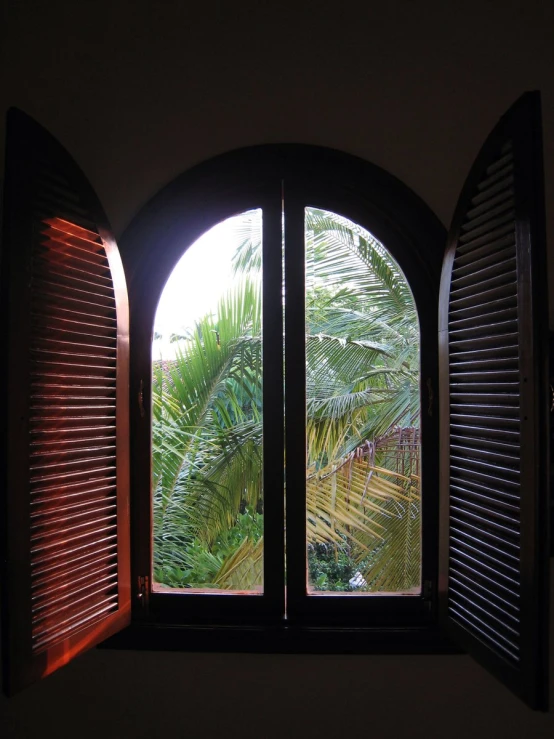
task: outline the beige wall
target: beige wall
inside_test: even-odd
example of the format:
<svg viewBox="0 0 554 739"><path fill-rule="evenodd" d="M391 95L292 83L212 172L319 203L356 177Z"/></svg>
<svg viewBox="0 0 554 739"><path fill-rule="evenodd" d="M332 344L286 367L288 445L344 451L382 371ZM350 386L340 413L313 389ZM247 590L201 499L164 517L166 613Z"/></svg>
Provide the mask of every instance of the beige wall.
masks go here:
<svg viewBox="0 0 554 739"><path fill-rule="evenodd" d="M94 184L118 236L139 209L163 184L195 163L240 146L273 142L298 142L325 145L355 154L386 168L417 192L447 225L451 219L459 189L483 138L504 110L527 88L543 91L547 215L551 258L554 254L554 6L550 0L387 0L380 3L318 0L195 2L5 0L0 93L1 107L18 106L36 118L65 144ZM52 736L168 736L336 736L347 732L386 737L553 737L554 717L530 713L466 657L319 657L109 653L97 651L10 701L0 700L0 723L11 737L35 737L47 726ZM76 721L85 717L88 727L76 730Z"/></svg>

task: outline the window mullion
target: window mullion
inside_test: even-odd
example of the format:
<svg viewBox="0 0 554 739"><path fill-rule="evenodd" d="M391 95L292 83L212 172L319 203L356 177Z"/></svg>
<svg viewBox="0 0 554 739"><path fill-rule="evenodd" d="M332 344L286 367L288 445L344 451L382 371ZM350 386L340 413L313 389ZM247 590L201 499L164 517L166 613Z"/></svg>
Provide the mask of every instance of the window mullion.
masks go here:
<svg viewBox="0 0 554 739"><path fill-rule="evenodd" d="M283 617L285 608L284 595L284 529L284 434L283 335L282 286L283 282L282 249L282 206L281 184L279 180L263 207L262 261L263 265L262 349L263 405L263 486L264 508L264 595L270 603L271 612L276 618Z"/></svg>
<svg viewBox="0 0 554 739"><path fill-rule="evenodd" d="M293 621L300 616L300 610L306 594L306 424L305 287L304 203L295 191L294 186L286 185L284 191L285 316L285 394L286 518L286 557L287 613L289 620Z"/></svg>

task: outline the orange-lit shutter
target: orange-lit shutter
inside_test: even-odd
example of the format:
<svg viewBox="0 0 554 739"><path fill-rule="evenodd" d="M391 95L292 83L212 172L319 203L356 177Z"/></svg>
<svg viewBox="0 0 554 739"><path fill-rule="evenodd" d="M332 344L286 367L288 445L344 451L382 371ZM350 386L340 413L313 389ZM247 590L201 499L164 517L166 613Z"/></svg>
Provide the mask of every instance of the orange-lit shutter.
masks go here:
<svg viewBox="0 0 554 739"><path fill-rule="evenodd" d="M51 672L130 622L128 379L128 308L123 267L101 208L87 180L65 150L41 127L19 111L13 110L8 115L7 152L2 263L2 301L3 343L7 350L3 368L3 494L5 502L3 620L4 688L11 693Z"/></svg>
<svg viewBox="0 0 554 739"><path fill-rule="evenodd" d="M441 375L441 478L442 530L440 576L441 617L451 635L532 707L545 707L547 666L547 571L548 430L546 389L547 311L539 97L531 93L523 96L499 122L484 146L467 180L451 229L443 277L439 320Z"/></svg>

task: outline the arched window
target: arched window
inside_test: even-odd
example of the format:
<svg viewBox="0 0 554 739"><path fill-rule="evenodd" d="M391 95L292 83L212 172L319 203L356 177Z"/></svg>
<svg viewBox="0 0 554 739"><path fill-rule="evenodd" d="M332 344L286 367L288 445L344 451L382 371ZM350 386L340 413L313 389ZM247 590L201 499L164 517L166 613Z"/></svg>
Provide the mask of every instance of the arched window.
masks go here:
<svg viewBox="0 0 554 739"><path fill-rule="evenodd" d="M443 261L445 231L427 207L408 188L378 168L347 155L316 147L289 145L256 147L221 156L175 179L138 214L120 242L129 298L128 311L123 268L100 204L74 161L42 128L16 110L10 114L1 293L9 359L3 368L5 531L4 633L11 691L50 672L127 625L117 643L137 647L315 651L444 650L444 633L467 648L532 706L545 705L547 459L545 342L541 294L545 277L538 98L525 95L499 123L481 150L460 198ZM206 378L184 377L188 369L152 364L152 341L156 309L166 281L183 253L213 226L242 212L261 212L261 277L185 342L197 341L197 357L211 364L221 392L206 404ZM261 587L180 588L153 584L153 534L174 553L195 542L186 502L195 501L194 513L216 517L218 485L236 501L222 510L234 530L247 505L264 517ZM372 543L381 517L410 516L418 509L421 553L412 587L379 588L378 578L350 571L349 590L316 587L308 562L351 553L358 563L367 547L367 574L380 552ZM403 432L420 436L420 492L394 483L378 444L393 443L396 460ZM404 327L396 308L397 344L367 336L367 325L381 310L379 302L363 302L373 289L385 297L410 294ZM176 482L189 485L178 525L164 529L155 518L173 496L158 488L159 454L168 455ZM409 411L387 414L379 427L375 406L400 396L393 369L406 381ZM197 403L170 404L169 384L188 381ZM260 456L257 475L245 474L231 453ZM199 433L198 413L211 413L218 439ZM414 373L414 347L400 331L414 328L418 323L419 367ZM177 448L187 434L194 439L194 453L184 458ZM253 552L261 537L252 531L238 541ZM375 483L388 487L382 507L375 505ZM233 311L247 317L233 335L229 328ZM165 427L152 446L153 419ZM236 260L254 264L259 256L242 253ZM227 358L235 374L216 372ZM241 562L236 549L225 573ZM239 347L248 360L232 365ZM218 463L224 477L206 473ZM382 384L368 381L375 374L385 375ZM326 413L341 404L349 413Z"/></svg>
<svg viewBox="0 0 554 739"><path fill-rule="evenodd" d="M444 231L430 210L406 187L380 169L349 156L322 148L284 145L245 149L204 164L174 181L138 215L121 242L129 279L133 354L150 358L155 312L165 282L181 257L180 271L186 269L186 249L211 228L241 213L257 211L261 224L259 251L250 261L262 265L260 334L262 346L259 374L259 444L254 444L263 471L254 498L263 498L263 545L250 552L260 570L256 598L245 598L241 588L202 587L194 578L194 557L219 553L221 541L199 544L192 519L211 501L204 513L213 524L217 503L234 496L227 532L237 524L242 492L229 487L224 476L215 477L202 462L179 453L191 444L180 445L175 435L203 434L206 428L176 415L167 404L163 436L159 407L160 397L215 414L217 388L211 398L173 395L168 388L182 385L188 370L154 364L156 394L149 398L152 369L144 364L144 373L134 377L134 389L144 392L144 415L132 422L139 451L133 486L144 507L154 505L154 547L136 546L142 560L136 567L146 574L158 566L163 586L154 583L148 606L161 618L175 619L175 608L186 621L251 622L260 621L313 624L421 624L430 622L437 575L438 453L435 398L437 393L436 315ZM352 405L335 424L318 425L326 440L315 442L316 418L310 415L314 400L341 403L324 364L340 360L337 349L342 345L343 360L358 372L341 380L343 389L350 383L352 392L341 400ZM198 331L189 363L213 353L212 377L221 382L229 348L238 349L231 333L218 345L217 322ZM372 571L382 541L389 551L393 540L384 527L393 517L402 523L395 536L405 555L400 566L413 572L387 587L385 553ZM413 338L395 343L382 315L370 325L370 317L378 308L378 293L382 301L403 300L405 328ZM427 451L421 457L413 451L415 487L399 471L401 447L411 432ZM328 567L328 559L341 560L344 568L332 589L315 590L309 574ZM153 400L155 428L167 442L161 455L154 449L154 492L151 488L149 414ZM386 397L391 404L381 423L370 423L369 411ZM233 462L233 435L217 448L216 461ZM379 469L387 454L398 457L387 475ZM360 478L359 502L345 469ZM209 290L209 270L192 278ZM314 298L319 302L319 326L309 314ZM350 332L337 326L338 314L353 324ZM150 541L150 524L146 520L139 541ZM355 318L366 321L355 342ZM317 368L318 397L309 397ZM409 371L401 356L413 349ZM389 331L387 348L376 327ZM162 461L166 463L168 484L160 478ZM174 588L189 577L196 587ZM188 500L196 500L194 511L185 513ZM399 326L403 309L396 306L395 320ZM252 480L243 478L231 484L248 486ZM342 441L329 442L334 433L343 433ZM371 603L359 596L380 593ZM349 585L358 576L366 586ZM320 235L314 255L314 230ZM383 448L374 459L374 443ZM393 412L403 398L408 405ZM234 392L224 402L237 402ZM185 521L194 531L184 534ZM221 560L221 578L228 570ZM418 413L422 397L425 413Z"/></svg>

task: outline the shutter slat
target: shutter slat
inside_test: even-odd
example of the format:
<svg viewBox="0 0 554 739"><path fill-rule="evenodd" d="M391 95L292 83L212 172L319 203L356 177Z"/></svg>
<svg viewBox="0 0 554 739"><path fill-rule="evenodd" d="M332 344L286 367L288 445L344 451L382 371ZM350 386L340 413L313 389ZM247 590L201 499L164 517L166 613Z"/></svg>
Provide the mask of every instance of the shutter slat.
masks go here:
<svg viewBox="0 0 554 739"><path fill-rule="evenodd" d="M500 608L490 601L485 600L475 589L469 588L463 584L459 584L455 578L451 578L453 582L451 586L454 594L464 603L468 606L476 608L481 616L488 620L490 619L495 622L496 626L504 629L509 633L516 637L520 637L519 623L519 619L504 609Z"/></svg>
<svg viewBox="0 0 554 739"><path fill-rule="evenodd" d="M472 501L468 495L462 497L457 494L459 490L455 490L451 496L452 504L452 510L467 513L474 513L484 518L490 519L491 524L496 521L500 522L504 528L512 529L511 531L517 533L520 523L518 515L509 515L501 512L490 506L486 506ZM487 476L481 476L476 473L471 473L478 481L483 478L486 483L488 480ZM505 480L501 482L510 489L513 485ZM465 471L454 468L456 473L462 473Z"/></svg>
<svg viewBox="0 0 554 739"><path fill-rule="evenodd" d="M42 358L35 358L30 369L31 374L41 378L50 377L58 378L62 376L72 375L80 380L85 377L98 381L111 380L116 381L114 364L106 366L105 362L92 362L89 364L81 362L59 361L55 361Z"/></svg>
<svg viewBox="0 0 554 739"><path fill-rule="evenodd" d="M516 257L515 234L512 230L507 234L493 241L488 241L482 245L468 252L464 255L460 255L455 261L453 271L455 271L456 279L463 278L467 276L471 276L487 267L497 261L505 262Z"/></svg>
<svg viewBox="0 0 554 739"><path fill-rule="evenodd" d="M469 538L476 536L494 543L494 545L500 548L508 554L511 552L515 554L519 557L520 553L520 547L518 542L507 538L503 532L499 534L492 531L488 528L484 528L477 520L473 519L470 521L461 519L454 515L451 515L451 525L454 530L461 531L465 531Z"/></svg>
<svg viewBox="0 0 554 739"><path fill-rule="evenodd" d="M490 496L485 495L472 489L470 485L464 485L465 480L457 476L453 476L452 489L454 494L458 495L462 494L465 500L486 506L488 510L496 509L518 515L519 511L516 505L507 501L511 498L512 500L517 499L515 496L496 491L494 495Z"/></svg>
<svg viewBox="0 0 554 739"><path fill-rule="evenodd" d="M80 341L84 341L101 346L113 346L113 324L109 321L103 325L96 323L90 323L86 324L82 321L74 320L74 317L68 317L41 313L32 315L32 322L35 330L47 339L59 338L62 340L74 340L76 336Z"/></svg>
<svg viewBox="0 0 554 739"><path fill-rule="evenodd" d="M106 590L112 590L117 583L117 569L108 572L96 571L91 573L94 577L95 586L92 590L90 580L84 583L74 587L70 590L64 591L60 585L54 597L52 593L45 593L40 596L33 595L33 612L37 621L42 618L46 619L58 614L80 602L82 598L90 599L90 596Z"/></svg>
<svg viewBox="0 0 554 739"><path fill-rule="evenodd" d="M61 460L71 461L73 459L96 457L103 455L114 456L116 448L115 443L100 445L95 441L97 445L84 447L75 445L71 448L59 447L49 447L45 450L42 446L37 450L31 450L31 454L30 458L32 463L30 469L35 469L42 464L43 465L63 463ZM115 438L111 441L115 442Z"/></svg>
<svg viewBox="0 0 554 739"><path fill-rule="evenodd" d="M459 435L453 432L451 436L451 448L456 448L462 443L466 446L472 449L477 456L482 456L486 458L491 454L491 460L498 453L500 461L504 456L507 461L507 459L513 459L518 453L518 444L488 439L481 436L472 437L467 434L463 435Z"/></svg>
<svg viewBox="0 0 554 739"><path fill-rule="evenodd" d="M38 626L33 629L33 646L36 651L41 650L48 644L66 637L76 629L82 628L83 624L104 615L107 610L113 611L117 606L117 592L106 596L104 591L97 593L93 592L89 595L81 598L70 611L61 608L58 613L63 613L64 618L55 618L56 613L49 615L48 619L43 618L37 619ZM86 608L82 609L84 604L91 604Z"/></svg>
<svg viewBox="0 0 554 739"><path fill-rule="evenodd" d="M463 605L471 607L484 622L489 623L498 630L499 633L504 633L508 639L513 638L519 639L520 631L512 625L514 620L504 613L496 615L492 612L490 607L486 607L483 601L476 602L466 593L465 595L461 588L452 587L453 593Z"/></svg>
<svg viewBox="0 0 554 739"><path fill-rule="evenodd" d="M96 255L80 250L57 239L44 239L41 248L37 250L36 258L40 271L48 271L54 267L57 271L63 268L67 268L69 272L81 275L83 279L96 282L100 285L109 286L111 282L108 264L105 260L97 260Z"/></svg>
<svg viewBox="0 0 554 739"><path fill-rule="evenodd" d="M83 279L80 275L76 274L69 264L60 265L58 269L51 263L45 264L37 259L34 264L33 273L37 286L47 294L54 289L68 290L71 294L85 298L89 301L93 301L113 307L115 303L112 287L96 279Z"/></svg>
<svg viewBox="0 0 554 739"><path fill-rule="evenodd" d="M455 317L465 310L479 308L484 304L494 301L502 301L502 307L507 307L511 304L511 300L516 296L517 290L517 284L513 278L505 284L493 286L489 290L482 284L480 291L476 291L458 298L451 302L452 311L451 316Z"/></svg>
<svg viewBox="0 0 554 739"><path fill-rule="evenodd" d="M485 370L477 373L453 371L451 374L453 387L457 387L463 384L469 384L477 386L481 385L490 389L496 385L499 389L505 385L513 387L514 383L519 384L519 371L517 368L512 370L508 368L500 372Z"/></svg>
<svg viewBox="0 0 554 739"><path fill-rule="evenodd" d="M463 452L472 456L470 457L484 460L494 467L498 465L503 466L518 463L519 457L516 446L503 445L513 452L511 455L506 453L501 453L487 449L483 441L477 438L471 440L471 446L464 438L465 444L456 444L456 437L451 437L451 449L455 456Z"/></svg>
<svg viewBox="0 0 554 739"><path fill-rule="evenodd" d="M473 205L477 205L489 200L498 193L504 190L511 188L513 193L514 176L513 178L513 169L511 166L508 173L504 168L504 173L502 177L483 187L483 183L478 184L479 194L470 199Z"/></svg>
<svg viewBox="0 0 554 739"><path fill-rule="evenodd" d="M457 384L454 386L456 391L450 395L457 403L462 403L481 407L485 406L498 405L506 407L519 406L519 397L517 394L509 393L499 389L496 393L492 392L491 393L477 392L482 386L474 385L477 391L472 391L463 389ZM492 390L496 389L493 384L490 388Z"/></svg>
<svg viewBox="0 0 554 739"><path fill-rule="evenodd" d="M49 556L43 557L41 563L37 562L33 570L33 582L50 582L57 578L70 578L75 575L77 567L89 567L91 562L95 562L98 558L103 557L117 561L117 544L115 536L111 536L88 547L77 547L71 552L65 552L62 557Z"/></svg>
<svg viewBox="0 0 554 739"><path fill-rule="evenodd" d="M109 613L113 613L117 608L117 593L94 603L90 608L79 609L77 613L70 618L60 622L56 620L56 627L40 629L33 633L34 645L33 643L34 651L39 653L50 647L54 643L62 641L71 635L80 631L87 627L93 626L102 620Z"/></svg>
<svg viewBox="0 0 554 739"><path fill-rule="evenodd" d="M513 204L514 191L513 187L507 186L506 188L502 189L495 195L484 200L471 209L467 211L466 218L469 219L468 226L482 215L486 213L487 220L498 211L498 207L509 200ZM474 203L475 199L481 197L484 191L480 195L472 199L472 203Z"/></svg>
<svg viewBox="0 0 554 739"><path fill-rule="evenodd" d="M465 284L473 284L478 281L478 277L482 278L486 277L488 269L492 275L497 274L500 270L498 265L504 265L505 269L510 269L510 264L515 264L516 252L514 235L512 234L502 240L488 244L475 252L471 252L468 256L466 265L455 262L454 266L455 282L456 288ZM503 244L504 248L499 249Z"/></svg>
<svg viewBox="0 0 554 739"><path fill-rule="evenodd" d="M101 403L97 402L88 403L85 405L73 405L65 403L61 406L58 402L54 403L33 403L31 410L32 414L31 419L40 421L49 420L60 416L70 418L86 419L91 418L110 418L116 407L115 402L107 403L105 401Z"/></svg>
<svg viewBox="0 0 554 739"><path fill-rule="evenodd" d="M58 489L64 489L73 483L78 483L83 477L87 483L93 483L93 481L99 481L107 477L113 477L115 470L115 464L110 465L107 459L106 464L100 467L92 467L83 469L75 472L66 472L54 474L33 476L31 480L32 483L31 496L51 490Z"/></svg>
<svg viewBox="0 0 554 739"><path fill-rule="evenodd" d="M517 506L514 507L514 501L517 501L517 486L520 480L512 480L508 482L499 475L498 480L498 485L494 485L494 476L490 476L474 474L476 472L471 466L465 467L453 467L452 482L452 491L454 495L463 495L464 497L494 502L507 510L518 511Z"/></svg>
<svg viewBox="0 0 554 739"><path fill-rule="evenodd" d="M466 414L483 416L502 417L513 419L519 424L519 407L511 404L506 406L502 403L504 396L499 394L497 403L493 403L487 404L483 403L455 402L451 403L451 411L453 416L457 416L463 412Z"/></svg>
<svg viewBox="0 0 554 739"><path fill-rule="evenodd" d="M488 339L493 340L500 335L505 335L517 333L517 322L514 320L500 320L496 321L488 317L483 316L479 319L471 318L464 321L454 321L450 326L450 333L454 342L461 340L470 340L473 335L477 339Z"/></svg>
<svg viewBox="0 0 554 739"><path fill-rule="evenodd" d="M485 540L483 536L475 536L468 532L467 528L462 527L458 528L454 524L451 529L452 535L460 537L463 542L474 547L479 550L489 553L500 561L510 563L516 573L519 569L519 550L508 552L506 547L501 547Z"/></svg>
<svg viewBox="0 0 554 739"><path fill-rule="evenodd" d="M489 567L479 559L472 557L454 546L450 547L452 552L451 557L453 565L468 573L472 576L484 581L495 591L514 602L519 602L519 591L517 579L504 576L497 572L495 568Z"/></svg>
<svg viewBox="0 0 554 739"><path fill-rule="evenodd" d="M502 597L497 593L486 587L483 583L471 578L466 572L453 568L452 578L453 582L467 591L475 593L481 602L485 601L497 610L497 612L506 614L506 618L511 622L515 622L520 623L520 609L517 605Z"/></svg>
<svg viewBox="0 0 554 739"><path fill-rule="evenodd" d="M90 581L96 574L113 570L116 564L116 557L114 552L107 551L96 556L87 558L83 561L78 561L72 566L65 567L61 570L43 574L33 578L32 587L33 599L39 599L57 592L65 592L68 588L85 581Z"/></svg>
<svg viewBox="0 0 554 739"><path fill-rule="evenodd" d="M463 533L461 538L457 537L453 531L452 543L461 550L466 551L468 555L473 556L486 562L494 569L498 567L500 573L503 569L505 575L517 582L519 575L519 561L516 559L516 566L508 564L500 558L494 556L487 552L484 547L480 546L474 542L470 543Z"/></svg>
<svg viewBox="0 0 554 739"><path fill-rule="evenodd" d="M508 658L517 663L520 658L516 642L503 637L499 632L485 623L478 617L466 608L457 603L452 609L453 615L463 623L471 627L474 632L476 632L486 639L489 644L493 646Z"/></svg>
<svg viewBox="0 0 554 739"><path fill-rule="evenodd" d="M70 536L66 535L62 538L57 538L53 541L48 541L45 537L45 541L38 541L35 545L31 547L31 552L38 564L43 564L48 558L57 558L76 551L76 548L81 548L89 546L92 542L99 541L106 541L117 536L115 524L105 525L103 521L95 528L90 528L84 531L78 531Z"/></svg>
<svg viewBox="0 0 554 739"><path fill-rule="evenodd" d="M43 437L38 443L35 439L31 441L31 459L41 455L55 454L59 450L61 454L65 451L71 451L77 448L82 444L89 444L92 451L98 445L104 445L109 448L115 441L116 437L114 431L116 430L112 427L112 433L97 434L93 435L79 434L72 433L68 438L50 436L46 438Z"/></svg>
<svg viewBox="0 0 554 739"><path fill-rule="evenodd" d="M451 519L462 523L466 521L469 523L473 523L478 526L482 526L495 532L500 536L505 536L515 541L519 541L519 534L515 528L506 526L500 523L492 517L488 517L489 510L485 509L484 516L474 511L465 509L454 504L457 502L453 499L451 507Z"/></svg>
<svg viewBox="0 0 554 739"><path fill-rule="evenodd" d="M513 161L512 144L510 140L505 141L501 149L502 156L487 166L486 170L487 178L483 181L482 181L477 185L477 189L482 190L484 185L487 186L492 176L497 175L500 170L502 170Z"/></svg>
<svg viewBox="0 0 554 739"><path fill-rule="evenodd" d="M87 341L85 337L81 336L81 341L77 340L68 341L66 337L61 339L47 336L42 336L36 340L33 350L42 355L49 354L51 358L62 358L67 356L104 357L108 360L116 361L117 353L117 349L116 344L104 342L97 342L91 343Z"/></svg>
<svg viewBox="0 0 554 739"><path fill-rule="evenodd" d="M469 234L476 235L489 232L499 218L504 216L513 217L515 201L511 192L509 197L503 198L501 203L487 210L483 214L483 206L470 210L467 214L468 217L462 226L462 231L468 236ZM479 214L474 217L470 215L477 210Z"/></svg>
<svg viewBox="0 0 554 739"><path fill-rule="evenodd" d="M94 438L104 438L115 433L116 429L114 425L100 425L94 426L85 426L66 428L36 428L30 431L32 435L31 444L34 445L63 442L68 442L80 440L86 436L94 436Z"/></svg>
<svg viewBox="0 0 554 739"><path fill-rule="evenodd" d="M55 230L68 235L72 238L80 240L87 245L88 249L101 255L103 259L107 261L107 258L102 240L96 230L88 229L82 227L72 222L59 217L46 220L44 224Z"/></svg>
<svg viewBox="0 0 554 739"><path fill-rule="evenodd" d="M34 291L33 296L35 305L40 304L43 299L54 301L58 301L68 302L75 305L89 313L97 312L101 315L105 315L112 316L115 320L114 309L114 299L96 292L91 292L75 287L70 284L70 280L62 281L63 280L45 279L40 275L34 277Z"/></svg>
<svg viewBox="0 0 554 739"><path fill-rule="evenodd" d="M76 501L89 501L91 497L101 493L110 494L115 488L116 477L111 476L75 482L54 488L55 495L52 495L52 490L47 487L44 491L35 489L31 502L31 511L35 508L37 509L51 505L58 506L72 503Z"/></svg>
<svg viewBox="0 0 554 739"><path fill-rule="evenodd" d="M31 395L32 407L34 411L40 410L45 411L51 408L80 409L93 407L96 410L100 408L108 410L115 408L114 397L107 397L104 389L96 395L92 394L84 388L82 394L64 395L43 393ZM76 391L72 390L73 394Z"/></svg>
<svg viewBox="0 0 554 739"><path fill-rule="evenodd" d="M460 321L467 321L476 320L480 323L484 320L488 320L488 316L502 314L512 317L517 310L517 298L515 293L506 297L483 302L476 301L474 305L461 306L458 310L451 310L449 314L449 325L457 324Z"/></svg>
<svg viewBox="0 0 554 739"><path fill-rule="evenodd" d="M105 463L115 463L116 457L112 449L112 453L106 453L99 457L98 455L92 455L88 452L79 458L71 460L66 458L55 462L44 462L40 464L34 464L30 467L31 473L31 482L42 482L51 479L60 479L60 473L48 474L56 470L64 470L64 477L69 472L80 470L87 473L93 472L97 469L106 469ZM98 468L93 466L98 464L103 462L103 466Z"/></svg>
<svg viewBox="0 0 554 739"><path fill-rule="evenodd" d="M517 369L517 358L512 356L495 358L489 356L482 359L475 358L462 361L457 357L457 361L452 363L454 372L468 372L489 371L496 370L500 372L505 372L510 370Z"/></svg>
<svg viewBox="0 0 554 739"><path fill-rule="evenodd" d="M504 356L511 356L516 354L518 349L518 337L517 333L501 333L493 335L474 336L473 342L470 337L472 332L468 331L461 335L458 333L452 335L451 346L452 352L456 357L469 354L473 352L480 357L494 356L495 345L501 347L500 350Z"/></svg>
<svg viewBox="0 0 554 739"><path fill-rule="evenodd" d="M54 547L62 547L95 534L101 530L106 534L115 529L116 512L112 511L89 521L81 521L79 516L65 528L56 529L56 521L45 520L31 527L31 545L37 544L37 548L32 551L45 551ZM62 524L68 520L61 518Z"/></svg>
<svg viewBox="0 0 554 739"><path fill-rule="evenodd" d="M468 295L473 296L494 287L512 283L515 281L516 277L514 269L515 265L515 259L511 258L502 263L491 265L480 271L473 274L453 279L451 295L453 302Z"/></svg>
<svg viewBox="0 0 554 739"><path fill-rule="evenodd" d="M462 228L466 233L460 237L460 244L467 244L471 242L475 242L478 238L485 236L492 237L500 227L513 222L515 214L513 208L514 203L512 199L500 206L496 209L495 218L489 219L486 215L479 218L472 222L466 223Z"/></svg>
<svg viewBox="0 0 554 739"><path fill-rule="evenodd" d="M475 419L471 419L474 423L459 424L453 418L452 431L459 438L464 434L468 434L471 438L476 437L493 440L499 440L503 443L519 443L520 435L519 430L507 428L502 424L500 428L489 425L480 425L475 423ZM486 421L489 419L483 419Z"/></svg>
<svg viewBox="0 0 554 739"><path fill-rule="evenodd" d="M515 240L515 230L513 220L508 219L484 234L473 239L467 239L463 242L460 240L457 247L454 262L457 266L466 264L472 260L474 254L480 255L480 249L484 247L489 250L499 240L509 235Z"/></svg>
<svg viewBox="0 0 554 739"><path fill-rule="evenodd" d="M92 516L93 514L115 509L117 503L114 494L108 494L100 497L97 495L85 501L78 501L65 505L51 505L35 506L31 513L31 531L35 527L39 525L41 521L51 521L54 517L56 520L70 516L75 515L76 519L80 516Z"/></svg>
<svg viewBox="0 0 554 739"><path fill-rule="evenodd" d="M496 169L494 173L477 183L476 188L478 192L484 192L495 184L501 181L513 173L513 159L507 157L506 161L501 166Z"/></svg>
<svg viewBox="0 0 554 739"><path fill-rule="evenodd" d="M49 312L47 302L41 308L41 313L37 313L31 310L31 316L37 327L42 326L50 327L53 331L60 327L68 327L72 330L77 330L81 325L84 331L91 329L103 336L113 337L113 331L116 323L115 318L109 316L97 315L71 310L59 303L52 307L52 311Z"/></svg>

